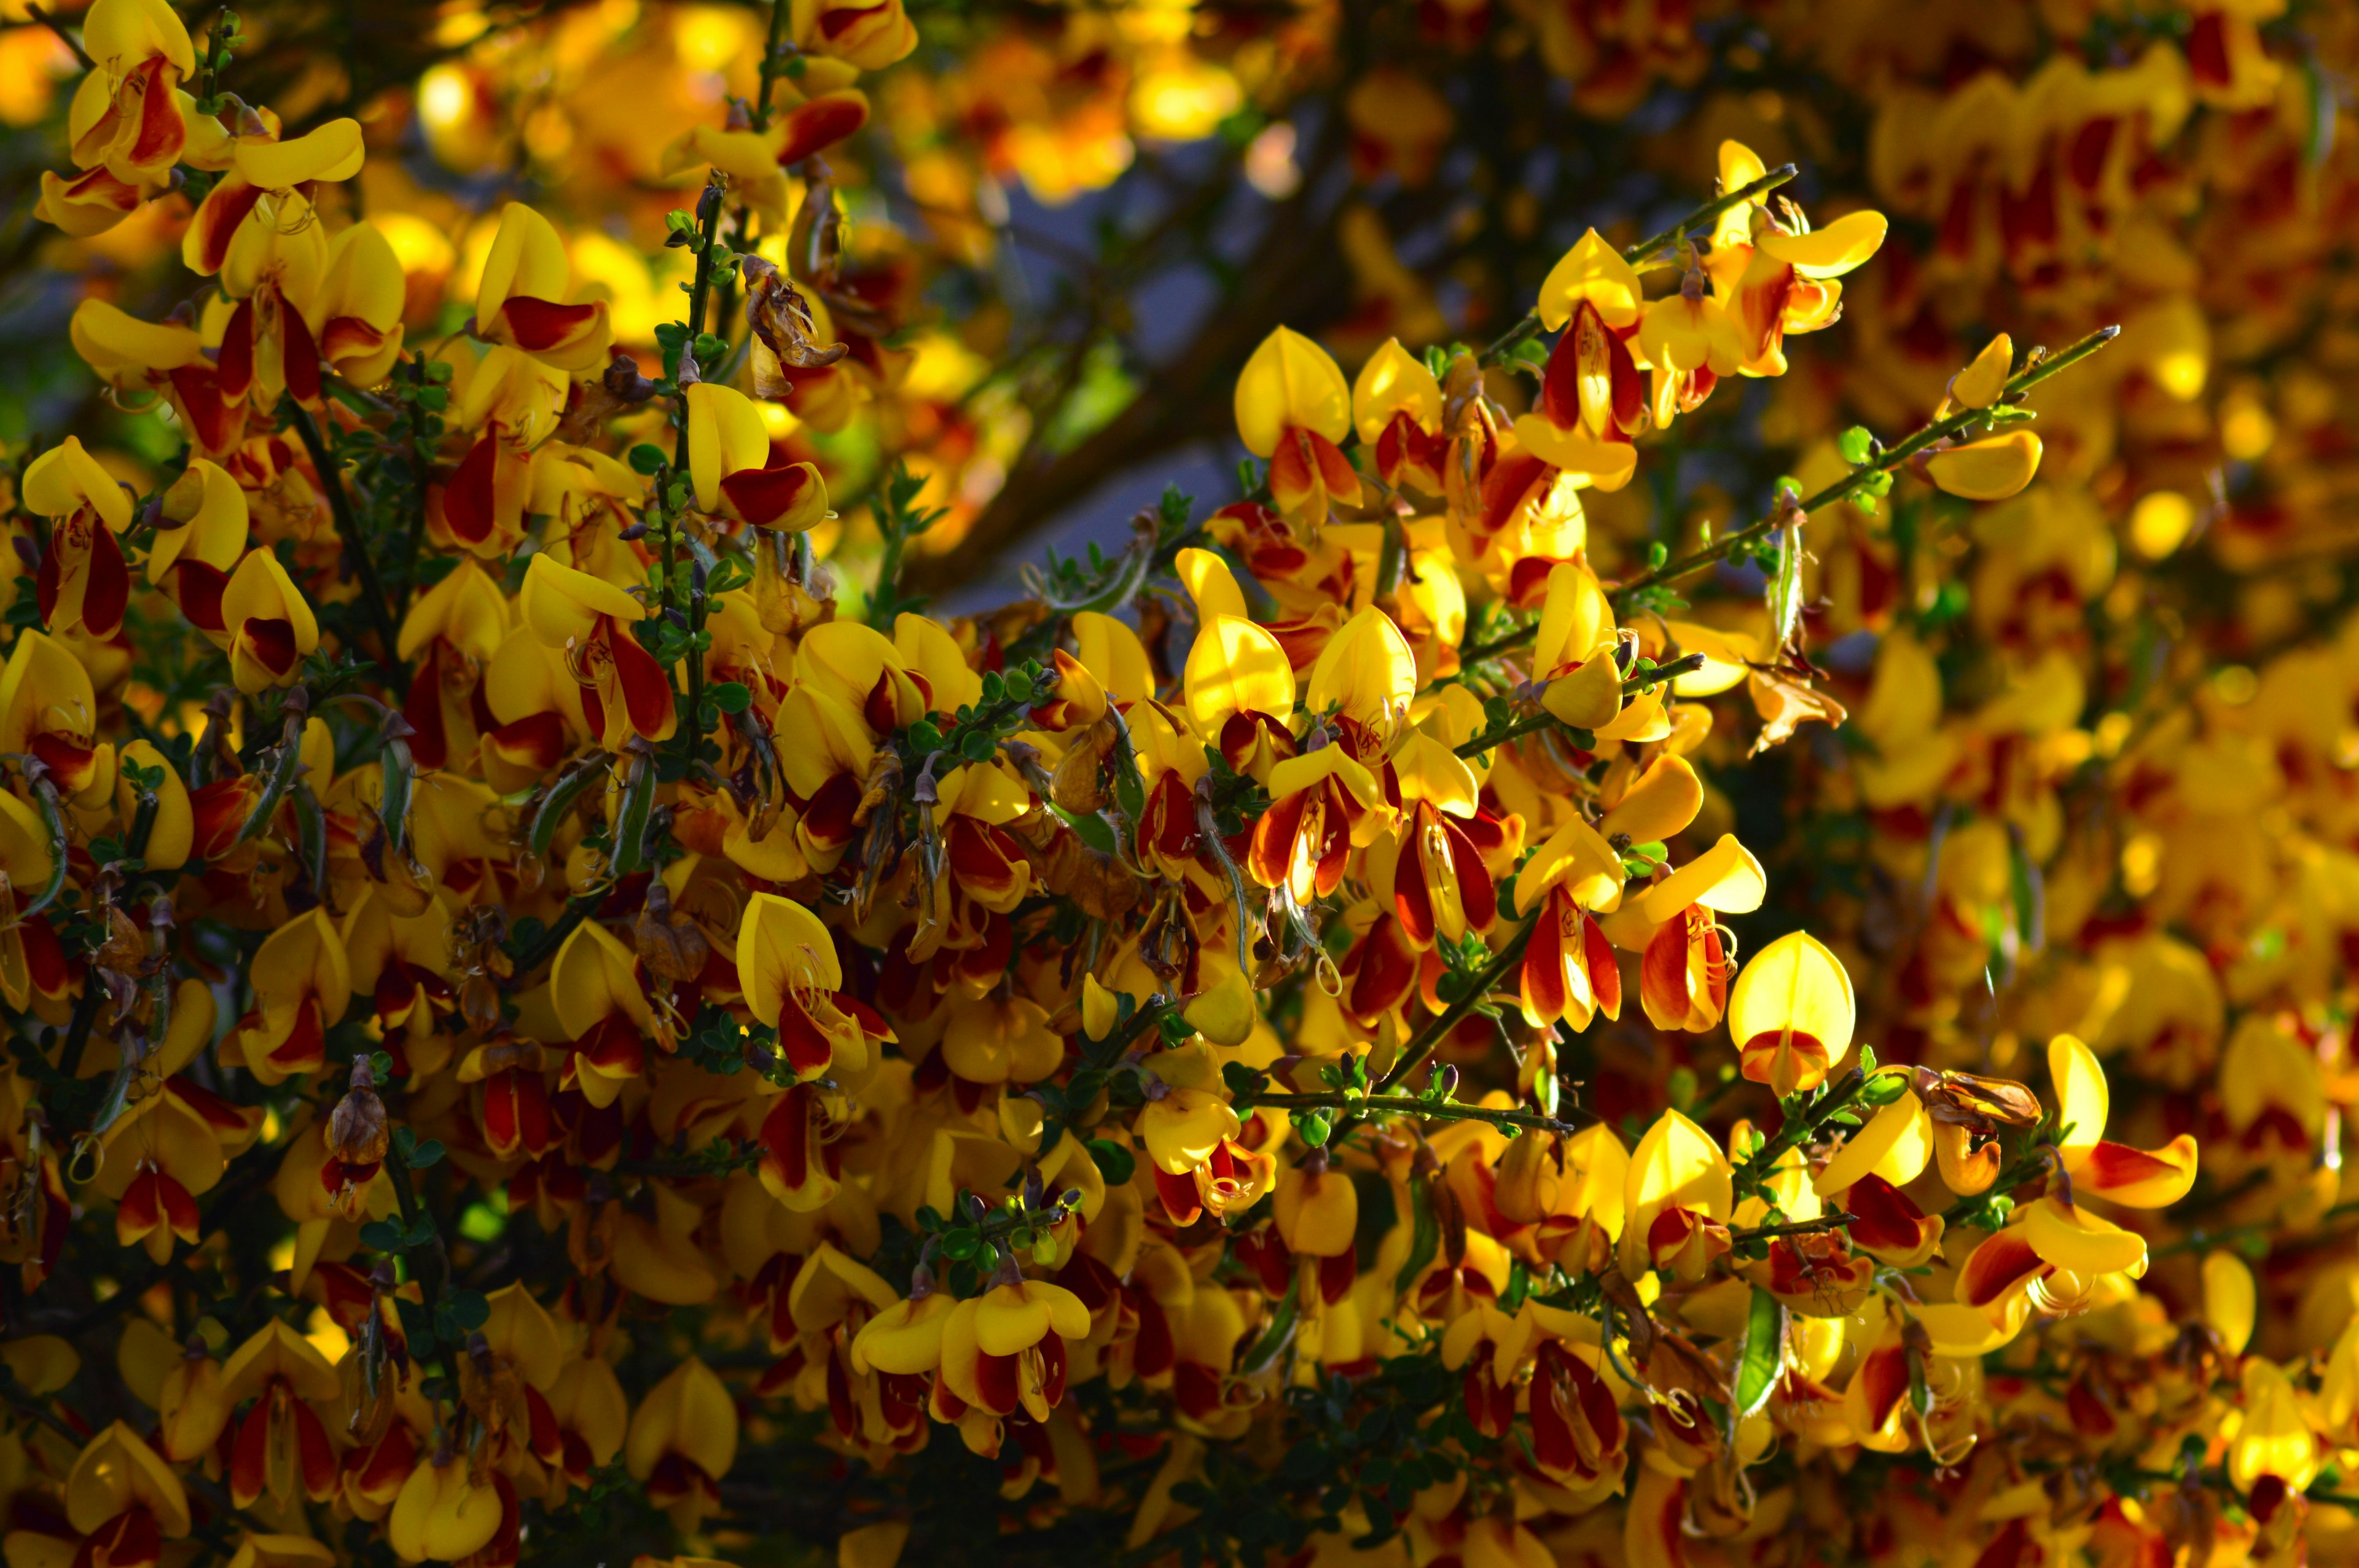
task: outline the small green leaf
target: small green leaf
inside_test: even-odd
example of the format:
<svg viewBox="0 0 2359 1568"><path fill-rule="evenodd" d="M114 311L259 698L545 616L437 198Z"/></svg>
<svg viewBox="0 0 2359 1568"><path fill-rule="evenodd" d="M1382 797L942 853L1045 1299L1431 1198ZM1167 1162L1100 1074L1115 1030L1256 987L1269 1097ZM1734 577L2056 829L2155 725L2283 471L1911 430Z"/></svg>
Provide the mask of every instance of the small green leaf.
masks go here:
<svg viewBox="0 0 2359 1568"><path fill-rule="evenodd" d="M736 682L722 682L712 687L710 695L714 704L724 713L734 714L745 711L750 704L750 691L744 684Z"/></svg>
<svg viewBox="0 0 2359 1568"><path fill-rule="evenodd" d="M1734 1389L1735 1412L1740 1418L1753 1415L1767 1403L1781 1364L1785 1323L1785 1309L1770 1293L1756 1285L1753 1290Z"/></svg>
<svg viewBox="0 0 2359 1568"><path fill-rule="evenodd" d="M423 1169L430 1167L441 1160L445 1152L440 1141L429 1139L419 1142L407 1157L407 1163L413 1169Z"/></svg>
<svg viewBox="0 0 2359 1568"><path fill-rule="evenodd" d="M1875 443L1874 434L1864 427L1855 426L1844 430L1839 438L1839 448L1845 461L1856 466L1868 461L1873 453Z"/></svg>
<svg viewBox="0 0 2359 1568"><path fill-rule="evenodd" d="M651 476L660 470L668 460L666 454L658 448L649 443L640 443L632 447L626 457L631 468L639 474Z"/></svg>
<svg viewBox="0 0 2359 1568"><path fill-rule="evenodd" d="M1136 1170L1136 1157L1132 1151L1110 1140L1093 1139L1087 1141L1085 1146L1105 1181L1114 1185L1125 1184L1130 1181Z"/></svg>

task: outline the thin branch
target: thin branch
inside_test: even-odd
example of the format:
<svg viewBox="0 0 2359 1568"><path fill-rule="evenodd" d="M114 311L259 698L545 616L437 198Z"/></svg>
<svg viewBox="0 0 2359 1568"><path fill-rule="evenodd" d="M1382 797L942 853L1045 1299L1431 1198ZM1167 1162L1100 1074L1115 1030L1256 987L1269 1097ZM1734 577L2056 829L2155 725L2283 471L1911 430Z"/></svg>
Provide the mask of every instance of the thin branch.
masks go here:
<svg viewBox="0 0 2359 1568"><path fill-rule="evenodd" d="M1379 1092L1391 1088L1429 1058L1455 1026L1491 993L1492 989L1519 962L1538 922L1537 918L1520 927L1464 990L1411 1040L1395 1065L1374 1087Z"/></svg>
<svg viewBox="0 0 2359 1568"><path fill-rule="evenodd" d="M87 51L81 40L67 31L61 21L38 4L27 4L26 13L30 18L45 27L70 49L83 70L96 70L96 63Z"/></svg>
<svg viewBox="0 0 2359 1568"><path fill-rule="evenodd" d="M1880 474L1891 472L1937 441L1956 434L1988 417L1989 409L1967 409L1931 423L1818 492L1719 540L1711 546L1645 572L1611 590L1614 608L1621 611L1641 590L1698 575L1777 527L1847 498ZM1999 401L2010 400L2100 350L2119 335L2119 326L2107 326L2093 332L2060 352L2044 357L2008 381ZM1460 653L1462 669L1528 644L1537 635L1538 621L1531 625Z"/></svg>
<svg viewBox="0 0 2359 1568"><path fill-rule="evenodd" d="M1259 1093L1251 1096L1251 1104L1291 1109L1329 1108L1357 1112L1408 1115L1440 1120L1481 1122L1528 1130L1570 1135L1600 1119L1593 1114L1573 1108L1572 1114L1581 1119L1569 1120L1531 1112L1425 1099L1414 1096L1374 1094L1353 1096L1337 1091Z"/></svg>
<svg viewBox="0 0 2359 1568"><path fill-rule="evenodd" d="M1527 734L1555 729L1572 730L1550 713L1543 712L1522 719L1476 737L1454 748L1454 755L1472 759ZM1704 655L1697 652L1631 676L1621 684L1622 694L1628 697L1703 667Z"/></svg>
<svg viewBox="0 0 2359 1568"><path fill-rule="evenodd" d="M1635 267L1660 252L1679 243L1690 231L1710 222L1730 209L1761 196L1798 178L1798 167L1790 163L1779 166L1760 178L1690 212L1668 228L1622 251L1623 259ZM1488 365L1504 360L1517 345L1541 330L1543 323L1537 305L1504 334L1483 351L1479 362Z"/></svg>
<svg viewBox="0 0 2359 1568"><path fill-rule="evenodd" d="M1848 1213L1840 1212L1811 1220L1733 1229L1730 1233L1733 1241L1737 1242L1826 1232L1841 1228L1854 1221L1857 1217Z"/></svg>
<svg viewBox="0 0 2359 1568"><path fill-rule="evenodd" d="M330 454L312 414L289 396L290 419L327 492L335 524L355 567L368 611L383 643L384 667L391 677L389 685L396 692L408 689L408 672L397 653L398 635L390 615L391 600L378 575L345 487L341 470Z"/></svg>

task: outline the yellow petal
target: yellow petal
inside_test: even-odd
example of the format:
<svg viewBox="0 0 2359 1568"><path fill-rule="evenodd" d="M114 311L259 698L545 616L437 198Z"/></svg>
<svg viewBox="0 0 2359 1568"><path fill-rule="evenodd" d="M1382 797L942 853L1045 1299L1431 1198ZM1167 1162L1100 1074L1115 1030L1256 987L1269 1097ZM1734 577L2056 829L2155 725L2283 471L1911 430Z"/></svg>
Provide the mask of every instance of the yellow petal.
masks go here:
<svg viewBox="0 0 2359 1568"><path fill-rule="evenodd" d="M1280 325L1255 351L1239 377L1234 398L1235 415L1242 441L1254 455L1268 459L1276 450L1284 429L1302 427L1340 445L1351 433L1351 395L1341 371L1322 346L1288 328Z"/></svg>
<svg viewBox="0 0 2359 1568"><path fill-rule="evenodd" d="M764 1023L777 1026L787 994L798 988L839 991L843 984L834 945L825 926L804 906L775 894L756 892L748 903L739 931L736 951L737 974L748 1006Z"/></svg>
<svg viewBox="0 0 2359 1568"><path fill-rule="evenodd" d="M2229 1355L2240 1355L2249 1342L2256 1322L2256 1288L2249 1268L2234 1254L2216 1250L2205 1256L2201 1267L2202 1320L2219 1335Z"/></svg>
<svg viewBox="0 0 2359 1568"><path fill-rule="evenodd" d="M1575 728L1597 731L1608 727L1622 712L1621 672L1610 645L1599 650L1569 673L1549 681L1540 696L1543 708L1560 721Z"/></svg>
<svg viewBox="0 0 2359 1568"><path fill-rule="evenodd" d="M1315 713L1335 712L1388 734L1393 723L1405 713L1419 684L1415 656L1397 625L1381 610L1370 605L1353 617L1332 637L1311 667L1302 698Z"/></svg>
<svg viewBox="0 0 2359 1568"><path fill-rule="evenodd" d="M1598 832L1610 839L1617 834L1626 835L1634 844L1665 841L1687 827L1697 816L1703 801L1702 786L1692 768L1681 758L1666 754L1658 757L1632 784L1621 800L1598 824Z"/></svg>
<svg viewBox="0 0 2359 1568"><path fill-rule="evenodd" d="M364 157L362 129L356 119L338 118L292 141L240 140L235 155L235 170L253 185L265 189L283 190L311 181L346 181L360 172Z"/></svg>
<svg viewBox="0 0 2359 1568"><path fill-rule="evenodd" d="M1354 425L1363 442L1375 443L1397 413L1407 411L1423 429L1438 428L1444 411L1440 385L1424 362L1404 349L1397 338L1389 338L1364 363L1353 386L1352 402Z"/></svg>
<svg viewBox="0 0 2359 1568"><path fill-rule="evenodd" d="M1758 908L1767 892L1766 877L1755 857L1732 835L1724 835L1711 848L1654 886L1640 903L1647 920L1658 925L1692 903L1723 913L1745 914Z"/></svg>
<svg viewBox="0 0 2359 1568"><path fill-rule="evenodd" d="M1845 1190L1871 1172L1898 1186L1905 1185L1920 1174L1931 1152L1930 1121L1921 1102L1911 1090L1881 1109L1843 1144L1821 1170L1811 1177L1813 1189L1823 1197Z"/></svg>
<svg viewBox="0 0 2359 1568"><path fill-rule="evenodd" d="M1195 608L1199 627L1208 626L1222 615L1250 620L1244 593L1227 562L1213 551L1192 546L1180 551L1175 560L1175 571L1190 593Z"/></svg>
<svg viewBox="0 0 2359 1568"><path fill-rule="evenodd" d="M2025 1238L2045 1262L2086 1277L2138 1270L2147 1259L2147 1244L2143 1237L2118 1227L2081 1206L2065 1204L2059 1197L2044 1196L2024 1210Z"/></svg>
<svg viewBox="0 0 2359 1568"><path fill-rule="evenodd" d="M2083 1154L2102 1139L2109 1118L2109 1091L2104 1072L2090 1049L2073 1035L2060 1034L2052 1039L2049 1050L2049 1065L2057 1100L2057 1120L2064 1130L2057 1143L2070 1162L2075 1154Z"/></svg>
<svg viewBox="0 0 2359 1568"><path fill-rule="evenodd" d="M1635 270L1593 227L1555 265L1538 290L1538 306L1543 324L1551 331L1564 328L1581 303L1591 303L1607 328L1623 329L1637 323L1643 291Z"/></svg>
<svg viewBox="0 0 2359 1568"><path fill-rule="evenodd" d="M1807 1033L1825 1045L1830 1061L1840 1060L1849 1047L1855 1019L1853 987L1842 962L1814 936L1797 931L1774 939L1745 965L1730 992L1728 1011L1731 1036L1741 1044L1757 1033Z"/></svg>
<svg viewBox="0 0 2359 1568"><path fill-rule="evenodd" d="M1927 469L1935 483L1944 492L1974 501L2000 501L2021 492L2036 475L2043 450L2039 437L2028 430L2017 429L1936 453L1926 460Z"/></svg>
<svg viewBox="0 0 2359 1568"><path fill-rule="evenodd" d="M2005 386L2012 368L2013 351L2010 335L2002 332L1994 338L1967 367L1951 379L1947 392L1951 400L1962 407L1984 408L1995 402Z"/></svg>
<svg viewBox="0 0 2359 1568"><path fill-rule="evenodd" d="M1227 719L1240 712L1266 714L1283 722L1292 716L1296 699L1296 686L1291 662L1274 634L1250 621L1224 614L1202 624L1183 669L1183 688L1190 722L1207 743L1217 743Z"/></svg>
<svg viewBox="0 0 2359 1568"><path fill-rule="evenodd" d="M1756 237L1756 247L1764 254L1790 265L1804 277L1834 278L1855 268L1874 255L1885 239L1889 225L1884 215L1874 211L1851 213L1808 233L1789 236L1767 232Z"/></svg>

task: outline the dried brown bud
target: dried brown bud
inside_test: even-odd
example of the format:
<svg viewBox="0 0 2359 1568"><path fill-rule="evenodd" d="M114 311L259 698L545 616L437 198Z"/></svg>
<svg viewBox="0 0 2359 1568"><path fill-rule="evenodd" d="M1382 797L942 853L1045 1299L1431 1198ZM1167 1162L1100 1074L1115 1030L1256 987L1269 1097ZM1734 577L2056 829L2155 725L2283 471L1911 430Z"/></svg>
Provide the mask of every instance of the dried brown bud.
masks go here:
<svg viewBox="0 0 2359 1568"><path fill-rule="evenodd" d="M367 1056L353 1061L348 1090L331 1115L327 1140L331 1154L346 1167L370 1167L382 1162L388 1146L388 1125L386 1112L374 1087L374 1075Z"/></svg>
<svg viewBox="0 0 2359 1568"><path fill-rule="evenodd" d="M671 981L691 980L701 973L710 956L712 945L690 916L672 908L667 886L658 878L650 881L646 905L634 925L635 945L639 957L650 973Z"/></svg>
<svg viewBox="0 0 2359 1568"><path fill-rule="evenodd" d="M1077 815L1093 815L1103 807L1108 796L1103 779L1103 761L1116 742L1118 720L1110 716L1092 724L1077 737L1051 775L1051 797L1060 807Z"/></svg>

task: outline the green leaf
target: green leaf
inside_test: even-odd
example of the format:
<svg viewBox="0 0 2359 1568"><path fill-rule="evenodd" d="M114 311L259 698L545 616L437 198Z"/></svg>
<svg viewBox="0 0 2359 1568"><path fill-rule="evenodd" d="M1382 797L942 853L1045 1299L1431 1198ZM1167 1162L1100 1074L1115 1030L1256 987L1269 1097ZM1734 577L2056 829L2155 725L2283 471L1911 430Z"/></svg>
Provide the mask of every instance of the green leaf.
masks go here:
<svg viewBox="0 0 2359 1568"><path fill-rule="evenodd" d="M1413 1221L1412 1242L1408 1256L1396 1277L1395 1294L1405 1294L1437 1254L1439 1247L1439 1231L1430 1203L1430 1177L1413 1174L1409 1180L1411 1214Z"/></svg>
<svg viewBox="0 0 2359 1568"><path fill-rule="evenodd" d="M1864 427L1855 426L1844 430L1839 438L1839 448L1845 461L1855 466L1868 461L1873 454L1875 444L1874 434Z"/></svg>
<svg viewBox="0 0 2359 1568"><path fill-rule="evenodd" d="M359 1237L364 1245L377 1251L391 1252L399 1250L403 1245L404 1234L401 1227L390 1220L376 1220L360 1227Z"/></svg>
<svg viewBox="0 0 2359 1568"><path fill-rule="evenodd" d="M1290 1281L1286 1293L1279 1303L1268 1327L1248 1353L1240 1369L1247 1375L1262 1370L1272 1364L1291 1340L1299 1311L1299 1300L1301 1273L1298 1271Z"/></svg>
<svg viewBox="0 0 2359 1568"><path fill-rule="evenodd" d="M1734 1392L1737 1417L1753 1415L1767 1403L1781 1364L1785 1323L1785 1310L1770 1292L1754 1286Z"/></svg>
<svg viewBox="0 0 2359 1568"><path fill-rule="evenodd" d="M483 1292L461 1288L453 1292L448 1303L452 1318L462 1331L473 1331L488 1320L489 1311L488 1301Z"/></svg>
<svg viewBox="0 0 2359 1568"><path fill-rule="evenodd" d="M736 682L722 682L711 688L710 696L716 706L724 713L734 714L745 711L750 703L750 691L744 684Z"/></svg>
<svg viewBox="0 0 2359 1568"><path fill-rule="evenodd" d="M1784 649L1799 632L1802 607L1802 531L1798 522L1781 529L1776 568L1766 591L1775 649Z"/></svg>
<svg viewBox="0 0 2359 1568"><path fill-rule="evenodd" d="M1120 1185L1130 1182L1136 1168L1136 1157L1132 1151L1110 1140L1093 1139L1087 1141L1085 1146L1104 1180L1111 1184Z"/></svg>
<svg viewBox="0 0 2359 1568"><path fill-rule="evenodd" d="M945 1257L954 1260L963 1260L973 1257L981 1246L980 1238L972 1228L959 1227L944 1233L940 1242L940 1250Z"/></svg>
<svg viewBox="0 0 2359 1568"><path fill-rule="evenodd" d="M445 1152L442 1144L440 1141L429 1139L419 1142L407 1157L407 1163L413 1169L423 1169L430 1167L441 1160Z"/></svg>

